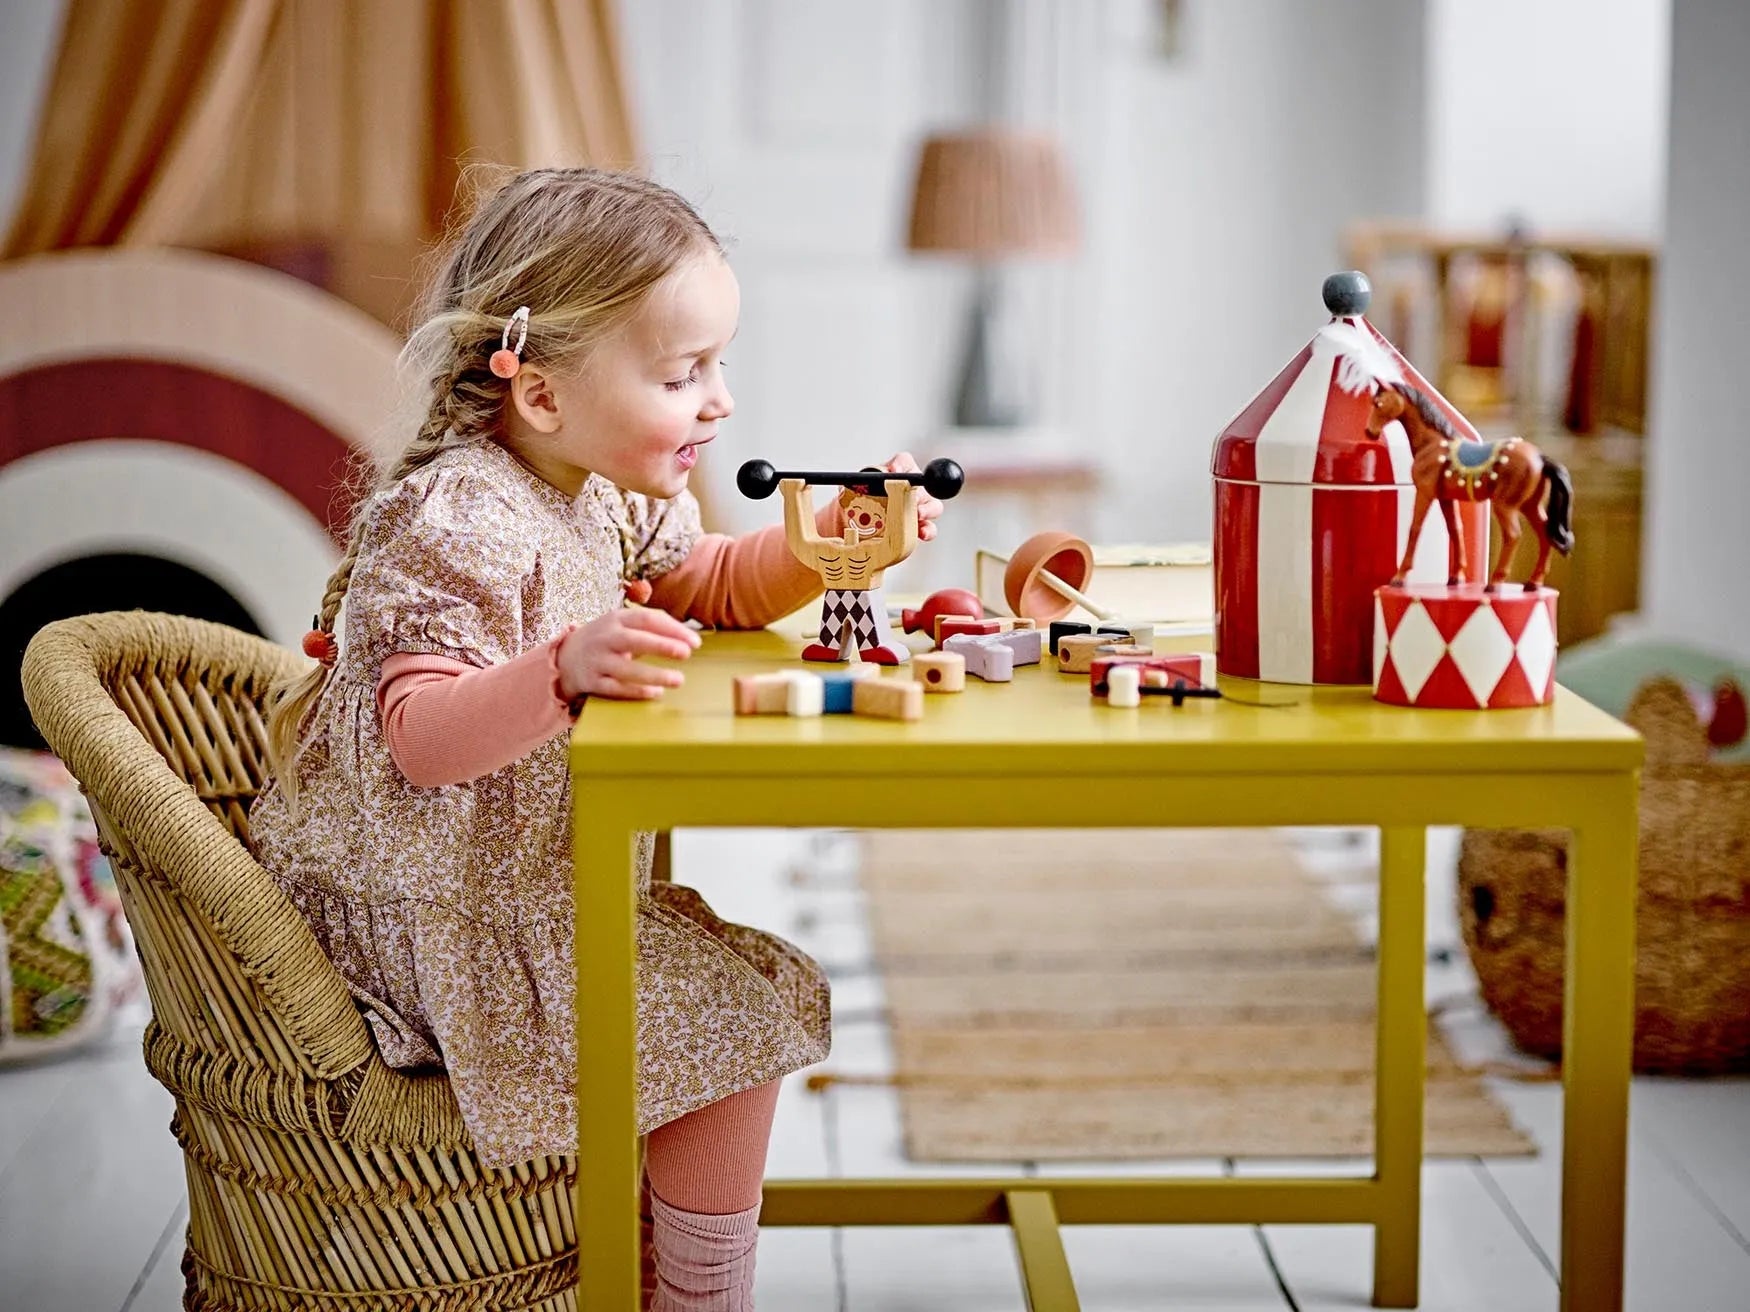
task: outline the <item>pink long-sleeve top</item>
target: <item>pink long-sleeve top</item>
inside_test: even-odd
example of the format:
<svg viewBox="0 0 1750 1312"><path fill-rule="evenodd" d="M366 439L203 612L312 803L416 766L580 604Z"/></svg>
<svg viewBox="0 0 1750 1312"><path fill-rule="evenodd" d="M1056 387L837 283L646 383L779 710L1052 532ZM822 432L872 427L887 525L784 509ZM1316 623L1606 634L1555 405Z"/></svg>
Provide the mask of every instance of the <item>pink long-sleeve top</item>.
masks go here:
<svg viewBox="0 0 1750 1312"><path fill-rule="evenodd" d="M386 744L397 767L415 786L432 787L465 782L499 770L572 725L577 711L561 694L558 659L562 636L500 664L483 667L433 654L397 653L386 659L374 694ZM737 629L760 628L796 609L822 590L818 575L790 554L781 524L738 537L710 533L701 537L680 565L653 581L650 605L710 627ZM821 509L816 520L823 537L843 532L836 500Z"/></svg>

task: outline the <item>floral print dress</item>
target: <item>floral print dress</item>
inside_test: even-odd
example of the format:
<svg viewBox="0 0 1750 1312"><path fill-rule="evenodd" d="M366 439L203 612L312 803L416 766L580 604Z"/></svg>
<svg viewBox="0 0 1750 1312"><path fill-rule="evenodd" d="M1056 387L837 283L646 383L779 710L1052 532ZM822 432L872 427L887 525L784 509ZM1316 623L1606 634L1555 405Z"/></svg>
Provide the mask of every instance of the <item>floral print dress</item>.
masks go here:
<svg viewBox="0 0 1750 1312"><path fill-rule="evenodd" d="M399 774L381 732L374 695L384 660L396 652L437 654L483 666L507 661L621 605L627 580L658 577L681 562L700 534L696 504L688 494L665 503L630 494L592 475L575 501L542 480L496 443L480 438L451 447L371 500L345 605L340 658L305 730L295 811L271 781L252 809L251 831L258 857L302 912L363 1008L386 1062L394 1066L444 1065L481 1159L489 1167L575 1150L574 920L566 734L559 734L510 766L466 784L416 787ZM824 974L808 956L775 935L717 919L697 892L651 880L652 836L644 835L637 864L638 1120L640 1132L823 1059L829 1046L829 996Z"/></svg>

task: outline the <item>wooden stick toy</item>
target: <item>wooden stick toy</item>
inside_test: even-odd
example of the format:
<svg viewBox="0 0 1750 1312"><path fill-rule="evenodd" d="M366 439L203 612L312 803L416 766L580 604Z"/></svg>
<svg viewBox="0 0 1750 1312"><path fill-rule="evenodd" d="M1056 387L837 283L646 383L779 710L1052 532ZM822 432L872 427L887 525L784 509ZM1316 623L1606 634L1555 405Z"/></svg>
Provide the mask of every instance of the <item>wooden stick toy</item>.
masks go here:
<svg viewBox="0 0 1750 1312"><path fill-rule="evenodd" d="M1079 605L1100 620L1112 620L1112 613L1081 592L1093 574L1093 554L1088 542L1072 534L1054 531L1037 534L1023 542L1008 558L1004 574L1004 597L1013 613L1043 623L1061 619Z"/></svg>

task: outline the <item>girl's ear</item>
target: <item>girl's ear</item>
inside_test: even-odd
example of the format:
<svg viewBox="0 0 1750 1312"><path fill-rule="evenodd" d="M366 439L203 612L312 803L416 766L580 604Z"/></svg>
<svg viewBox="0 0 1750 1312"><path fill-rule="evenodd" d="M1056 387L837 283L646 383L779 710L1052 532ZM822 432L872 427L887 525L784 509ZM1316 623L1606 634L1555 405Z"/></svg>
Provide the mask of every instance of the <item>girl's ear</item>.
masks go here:
<svg viewBox="0 0 1750 1312"><path fill-rule="evenodd" d="M536 366L524 364L511 382L512 403L522 419L538 432L553 433L560 427L562 420L558 395L549 376Z"/></svg>

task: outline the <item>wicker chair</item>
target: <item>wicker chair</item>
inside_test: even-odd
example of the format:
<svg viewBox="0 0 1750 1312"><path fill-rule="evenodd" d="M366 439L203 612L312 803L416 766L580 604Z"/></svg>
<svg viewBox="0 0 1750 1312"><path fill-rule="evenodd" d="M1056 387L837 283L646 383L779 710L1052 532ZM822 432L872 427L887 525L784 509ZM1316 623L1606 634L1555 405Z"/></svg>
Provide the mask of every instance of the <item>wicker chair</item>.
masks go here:
<svg viewBox="0 0 1750 1312"><path fill-rule="evenodd" d="M247 811L265 776L263 700L271 685L302 666L301 658L265 641L202 621L138 612L85 616L48 625L30 643L22 669L26 699L42 734L84 786L143 958L153 1015L143 1041L147 1067L176 1098L171 1128L183 1148L190 1205L184 1307L199 1312L304 1309L351 1312L367 1308L571 1312L575 1305L574 1159L554 1156L501 1171L478 1164L445 1074L394 1070L383 1062L355 1003L296 909L250 855Z"/></svg>

